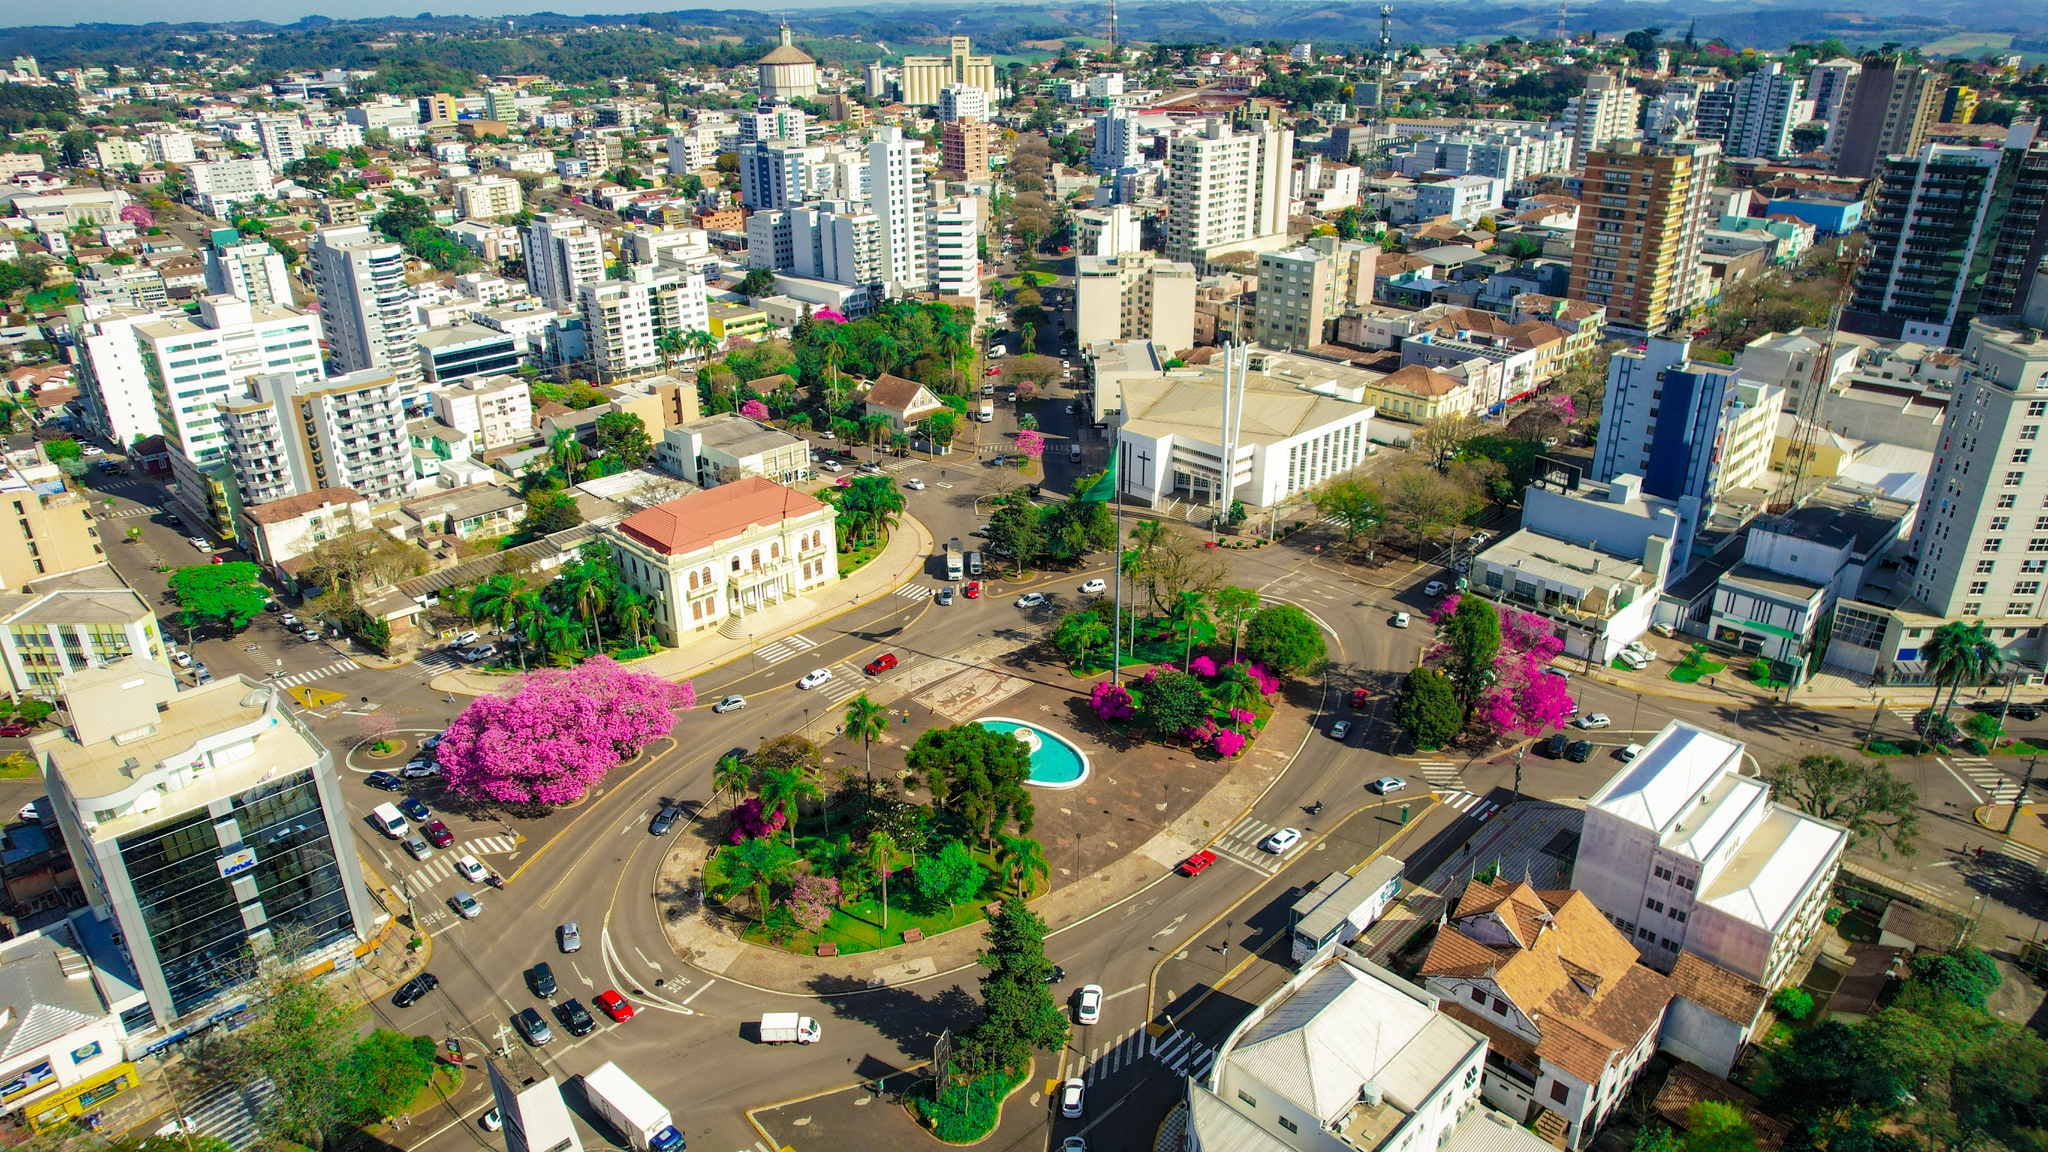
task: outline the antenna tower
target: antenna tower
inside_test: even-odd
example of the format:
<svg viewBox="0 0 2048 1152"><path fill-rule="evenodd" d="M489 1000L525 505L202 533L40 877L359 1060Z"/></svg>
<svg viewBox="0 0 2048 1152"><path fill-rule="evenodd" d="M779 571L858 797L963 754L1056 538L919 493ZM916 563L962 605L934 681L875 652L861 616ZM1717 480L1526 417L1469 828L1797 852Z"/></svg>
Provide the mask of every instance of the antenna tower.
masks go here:
<svg viewBox="0 0 2048 1152"><path fill-rule="evenodd" d="M1391 5L1383 3L1380 7L1380 28L1378 44L1379 55L1384 64L1390 65L1393 59L1391 28Z"/></svg>
<svg viewBox="0 0 2048 1152"><path fill-rule="evenodd" d="M1803 485L1823 426L1821 417L1828 391L1828 376L1839 333L1839 323L1852 290L1856 274L1862 263L1862 252L1845 262L1836 296L1829 313L1826 338L1817 353L1798 400L1797 417L1797 444L1789 491L1789 507L1795 511L1800 505Z"/></svg>
<svg viewBox="0 0 2048 1152"><path fill-rule="evenodd" d="M1556 38L1562 46L1569 44L1569 34L1567 26L1568 10L1568 0L1560 0L1558 12L1558 22L1556 28Z"/></svg>
<svg viewBox="0 0 2048 1152"><path fill-rule="evenodd" d="M1120 61L1116 51L1117 30L1117 11L1116 0L1109 0L1108 11L1108 54L1112 65Z"/></svg>

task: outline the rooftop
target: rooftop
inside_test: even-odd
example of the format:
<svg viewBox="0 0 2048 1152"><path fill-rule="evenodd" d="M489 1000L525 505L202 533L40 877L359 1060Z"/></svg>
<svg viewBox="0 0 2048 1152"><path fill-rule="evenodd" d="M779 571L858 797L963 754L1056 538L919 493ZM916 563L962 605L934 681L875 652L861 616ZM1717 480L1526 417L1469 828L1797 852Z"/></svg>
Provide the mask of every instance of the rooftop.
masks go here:
<svg viewBox="0 0 2048 1152"><path fill-rule="evenodd" d="M806 443L803 439L786 432L736 414L729 413L706 418L685 426L686 430L700 435L706 445L716 447L734 458L744 458Z"/></svg>
<svg viewBox="0 0 2048 1152"><path fill-rule="evenodd" d="M68 588L0 595L0 625L50 625L129 624L150 618L153 612L139 594L125 587L112 588Z"/></svg>
<svg viewBox="0 0 2048 1152"><path fill-rule="evenodd" d="M1675 823L1697 796L1724 773L1740 771L1743 744L1674 719L1647 744L1642 752L1587 800L1588 810L1599 810L1644 828L1661 831Z"/></svg>
<svg viewBox="0 0 2048 1152"><path fill-rule="evenodd" d="M773 525L827 510L827 506L814 498L764 478L750 477L684 496L634 514L616 526L620 533L670 557L688 555L742 535L752 528Z"/></svg>
<svg viewBox="0 0 2048 1152"><path fill-rule="evenodd" d="M253 522L261 524L281 523L319 509L327 505L368 504L367 500L351 488L322 488L245 508L245 515Z"/></svg>
<svg viewBox="0 0 2048 1152"><path fill-rule="evenodd" d="M516 492L491 484L474 484L441 492L422 498L400 503L401 510L421 521L451 517L459 521L504 512L523 506L524 500Z"/></svg>
<svg viewBox="0 0 2048 1152"><path fill-rule="evenodd" d="M57 935L37 933L8 943L0 955L0 1004L7 1009L0 1023L0 1060L17 1061L67 1035L103 1019L111 1007L102 998L86 956Z"/></svg>

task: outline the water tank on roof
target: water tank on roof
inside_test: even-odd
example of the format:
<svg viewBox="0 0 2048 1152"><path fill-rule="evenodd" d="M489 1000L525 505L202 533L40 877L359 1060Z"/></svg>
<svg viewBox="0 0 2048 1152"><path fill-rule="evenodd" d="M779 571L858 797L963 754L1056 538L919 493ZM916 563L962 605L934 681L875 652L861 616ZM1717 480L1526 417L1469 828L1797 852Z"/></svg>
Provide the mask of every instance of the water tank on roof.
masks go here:
<svg viewBox="0 0 2048 1152"><path fill-rule="evenodd" d="M1378 1107L1382 1101L1382 1090L1376 1081L1368 1081L1361 1085L1359 1092L1360 1103L1368 1107Z"/></svg>

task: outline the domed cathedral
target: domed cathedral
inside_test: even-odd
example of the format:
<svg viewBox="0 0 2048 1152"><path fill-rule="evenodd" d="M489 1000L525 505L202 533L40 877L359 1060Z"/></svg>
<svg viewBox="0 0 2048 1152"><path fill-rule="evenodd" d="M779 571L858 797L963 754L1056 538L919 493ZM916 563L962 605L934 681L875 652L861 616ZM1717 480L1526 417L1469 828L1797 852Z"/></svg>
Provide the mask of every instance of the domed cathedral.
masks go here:
<svg viewBox="0 0 2048 1152"><path fill-rule="evenodd" d="M785 22L780 29L779 44L758 61L758 92L764 100L786 100L798 97L811 98L817 95L817 66L814 58L793 45L790 29Z"/></svg>

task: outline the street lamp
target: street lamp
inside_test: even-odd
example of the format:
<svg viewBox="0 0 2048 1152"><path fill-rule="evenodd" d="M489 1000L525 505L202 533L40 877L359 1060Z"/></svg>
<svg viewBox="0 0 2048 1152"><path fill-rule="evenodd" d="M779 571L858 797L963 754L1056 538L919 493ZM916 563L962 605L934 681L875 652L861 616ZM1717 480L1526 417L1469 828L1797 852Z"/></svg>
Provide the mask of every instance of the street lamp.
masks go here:
<svg viewBox="0 0 2048 1152"><path fill-rule="evenodd" d="M1225 924L1225 934L1223 938L1221 951L1224 965L1227 967L1228 961L1228 954L1230 943L1230 933L1234 922L1226 919Z"/></svg>

